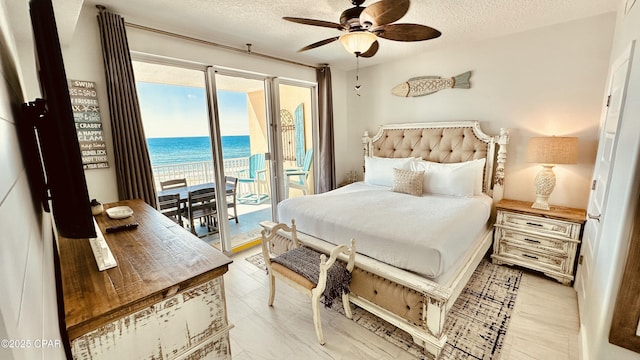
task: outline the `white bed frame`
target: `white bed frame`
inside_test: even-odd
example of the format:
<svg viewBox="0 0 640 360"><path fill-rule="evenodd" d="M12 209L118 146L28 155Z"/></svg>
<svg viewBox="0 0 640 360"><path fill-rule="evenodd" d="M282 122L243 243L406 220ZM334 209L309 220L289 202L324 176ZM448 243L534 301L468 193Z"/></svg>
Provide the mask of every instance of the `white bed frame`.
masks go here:
<svg viewBox="0 0 640 360"><path fill-rule="evenodd" d="M445 284L440 284L411 272L397 268L360 254L355 257L355 268L405 288L402 290L421 295L421 319L419 324L395 313L371 300L352 292L349 297L351 302L409 333L415 342L424 348L426 352L437 358L448 339L443 330L447 313L460 294L491 245L493 230L493 217L483 234L481 240L474 242L478 245L469 251L464 262ZM494 203L500 200L503 194L504 166L506 159L506 146L508 142L508 131L502 128L498 136L490 136L481 131L478 121L461 121L457 122L443 122L383 125L372 139L366 131L363 138L364 152L367 156L378 156L375 145L388 131L426 129L441 132L445 129L470 129L476 138L487 144L487 159L483 184L483 191L494 199ZM298 240L305 245L326 253L330 252L335 245L304 233L304 229L298 229ZM271 222L263 222L262 226L269 229L276 224ZM281 240L287 242L284 235Z"/></svg>

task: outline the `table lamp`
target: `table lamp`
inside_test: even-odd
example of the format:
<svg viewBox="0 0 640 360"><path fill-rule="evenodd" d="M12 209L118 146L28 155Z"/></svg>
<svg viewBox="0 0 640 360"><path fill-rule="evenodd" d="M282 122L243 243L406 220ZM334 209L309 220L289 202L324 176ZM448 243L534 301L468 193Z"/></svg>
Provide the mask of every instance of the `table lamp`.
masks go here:
<svg viewBox="0 0 640 360"><path fill-rule="evenodd" d="M577 161L577 148L578 138L574 137L534 137L529 140L527 151L527 162L541 163L543 168L536 176L534 182L536 190L536 199L531 207L536 209L549 210L548 200L555 186L556 178L552 168L558 164L575 164Z"/></svg>

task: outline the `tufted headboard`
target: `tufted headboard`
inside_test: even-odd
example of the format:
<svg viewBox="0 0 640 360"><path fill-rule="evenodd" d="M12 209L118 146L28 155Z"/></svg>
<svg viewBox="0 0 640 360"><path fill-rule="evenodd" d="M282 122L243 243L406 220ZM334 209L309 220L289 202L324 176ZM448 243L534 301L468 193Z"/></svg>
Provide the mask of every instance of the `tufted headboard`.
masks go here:
<svg viewBox="0 0 640 360"><path fill-rule="evenodd" d="M366 131L363 138L364 152L365 156L373 156L391 158L419 157L428 161L443 163L449 163L462 162L477 159L486 158L483 185L483 191L497 201L502 198L502 189L504 178L504 166L506 159L506 146L508 142L508 133L507 129L501 129L500 134L495 136L488 135L481 130L478 121L460 121L456 122L443 122L382 125L375 136L370 137Z"/></svg>

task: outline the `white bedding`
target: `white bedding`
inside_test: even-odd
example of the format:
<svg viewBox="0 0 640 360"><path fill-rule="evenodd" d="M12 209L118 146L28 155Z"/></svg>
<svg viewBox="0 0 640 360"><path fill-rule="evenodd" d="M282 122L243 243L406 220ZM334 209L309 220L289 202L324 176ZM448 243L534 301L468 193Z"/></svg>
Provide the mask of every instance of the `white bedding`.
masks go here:
<svg viewBox="0 0 640 360"><path fill-rule="evenodd" d="M327 193L287 199L278 205L279 222L289 223L294 218L299 231L335 244L348 244L350 238L356 239L357 252L394 266L417 273L430 278L438 277L449 270L462 257L476 238L485 228L491 212L492 199L485 195L461 198L432 195L427 195L420 197L392 192L388 187L355 183Z"/></svg>

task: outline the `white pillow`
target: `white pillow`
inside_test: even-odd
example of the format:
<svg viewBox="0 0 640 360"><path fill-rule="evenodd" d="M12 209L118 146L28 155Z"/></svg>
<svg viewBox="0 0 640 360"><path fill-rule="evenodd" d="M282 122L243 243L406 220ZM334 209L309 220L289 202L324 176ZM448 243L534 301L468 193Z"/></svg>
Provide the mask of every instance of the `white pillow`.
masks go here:
<svg viewBox="0 0 640 360"><path fill-rule="evenodd" d="M411 164L415 160L412 158L387 158L371 157L365 156L365 169L364 184L379 185L392 187L394 182L393 175L393 169L396 168L402 170L411 170Z"/></svg>
<svg viewBox="0 0 640 360"><path fill-rule="evenodd" d="M458 163L438 164L441 165L456 167L467 167L471 168L475 172L474 193L475 196L482 195L483 191L484 167L487 159L483 158L481 159L477 159L465 162Z"/></svg>
<svg viewBox="0 0 640 360"><path fill-rule="evenodd" d="M449 165L466 166L473 168L475 172L474 195L481 195L482 191L484 175L484 166L486 162L486 158L481 158L483 159L478 159L460 163L453 163Z"/></svg>
<svg viewBox="0 0 640 360"><path fill-rule="evenodd" d="M415 161L412 166L413 171L425 170L423 186L423 192L427 193L463 197L478 195L482 194L482 183L484 166L486 159L479 159L460 163L438 163L421 160Z"/></svg>
<svg viewBox="0 0 640 360"><path fill-rule="evenodd" d="M470 161L475 169L476 173L476 179L474 187L474 195L483 195L483 188L484 172L485 168L486 158L481 158L483 159L478 159Z"/></svg>

